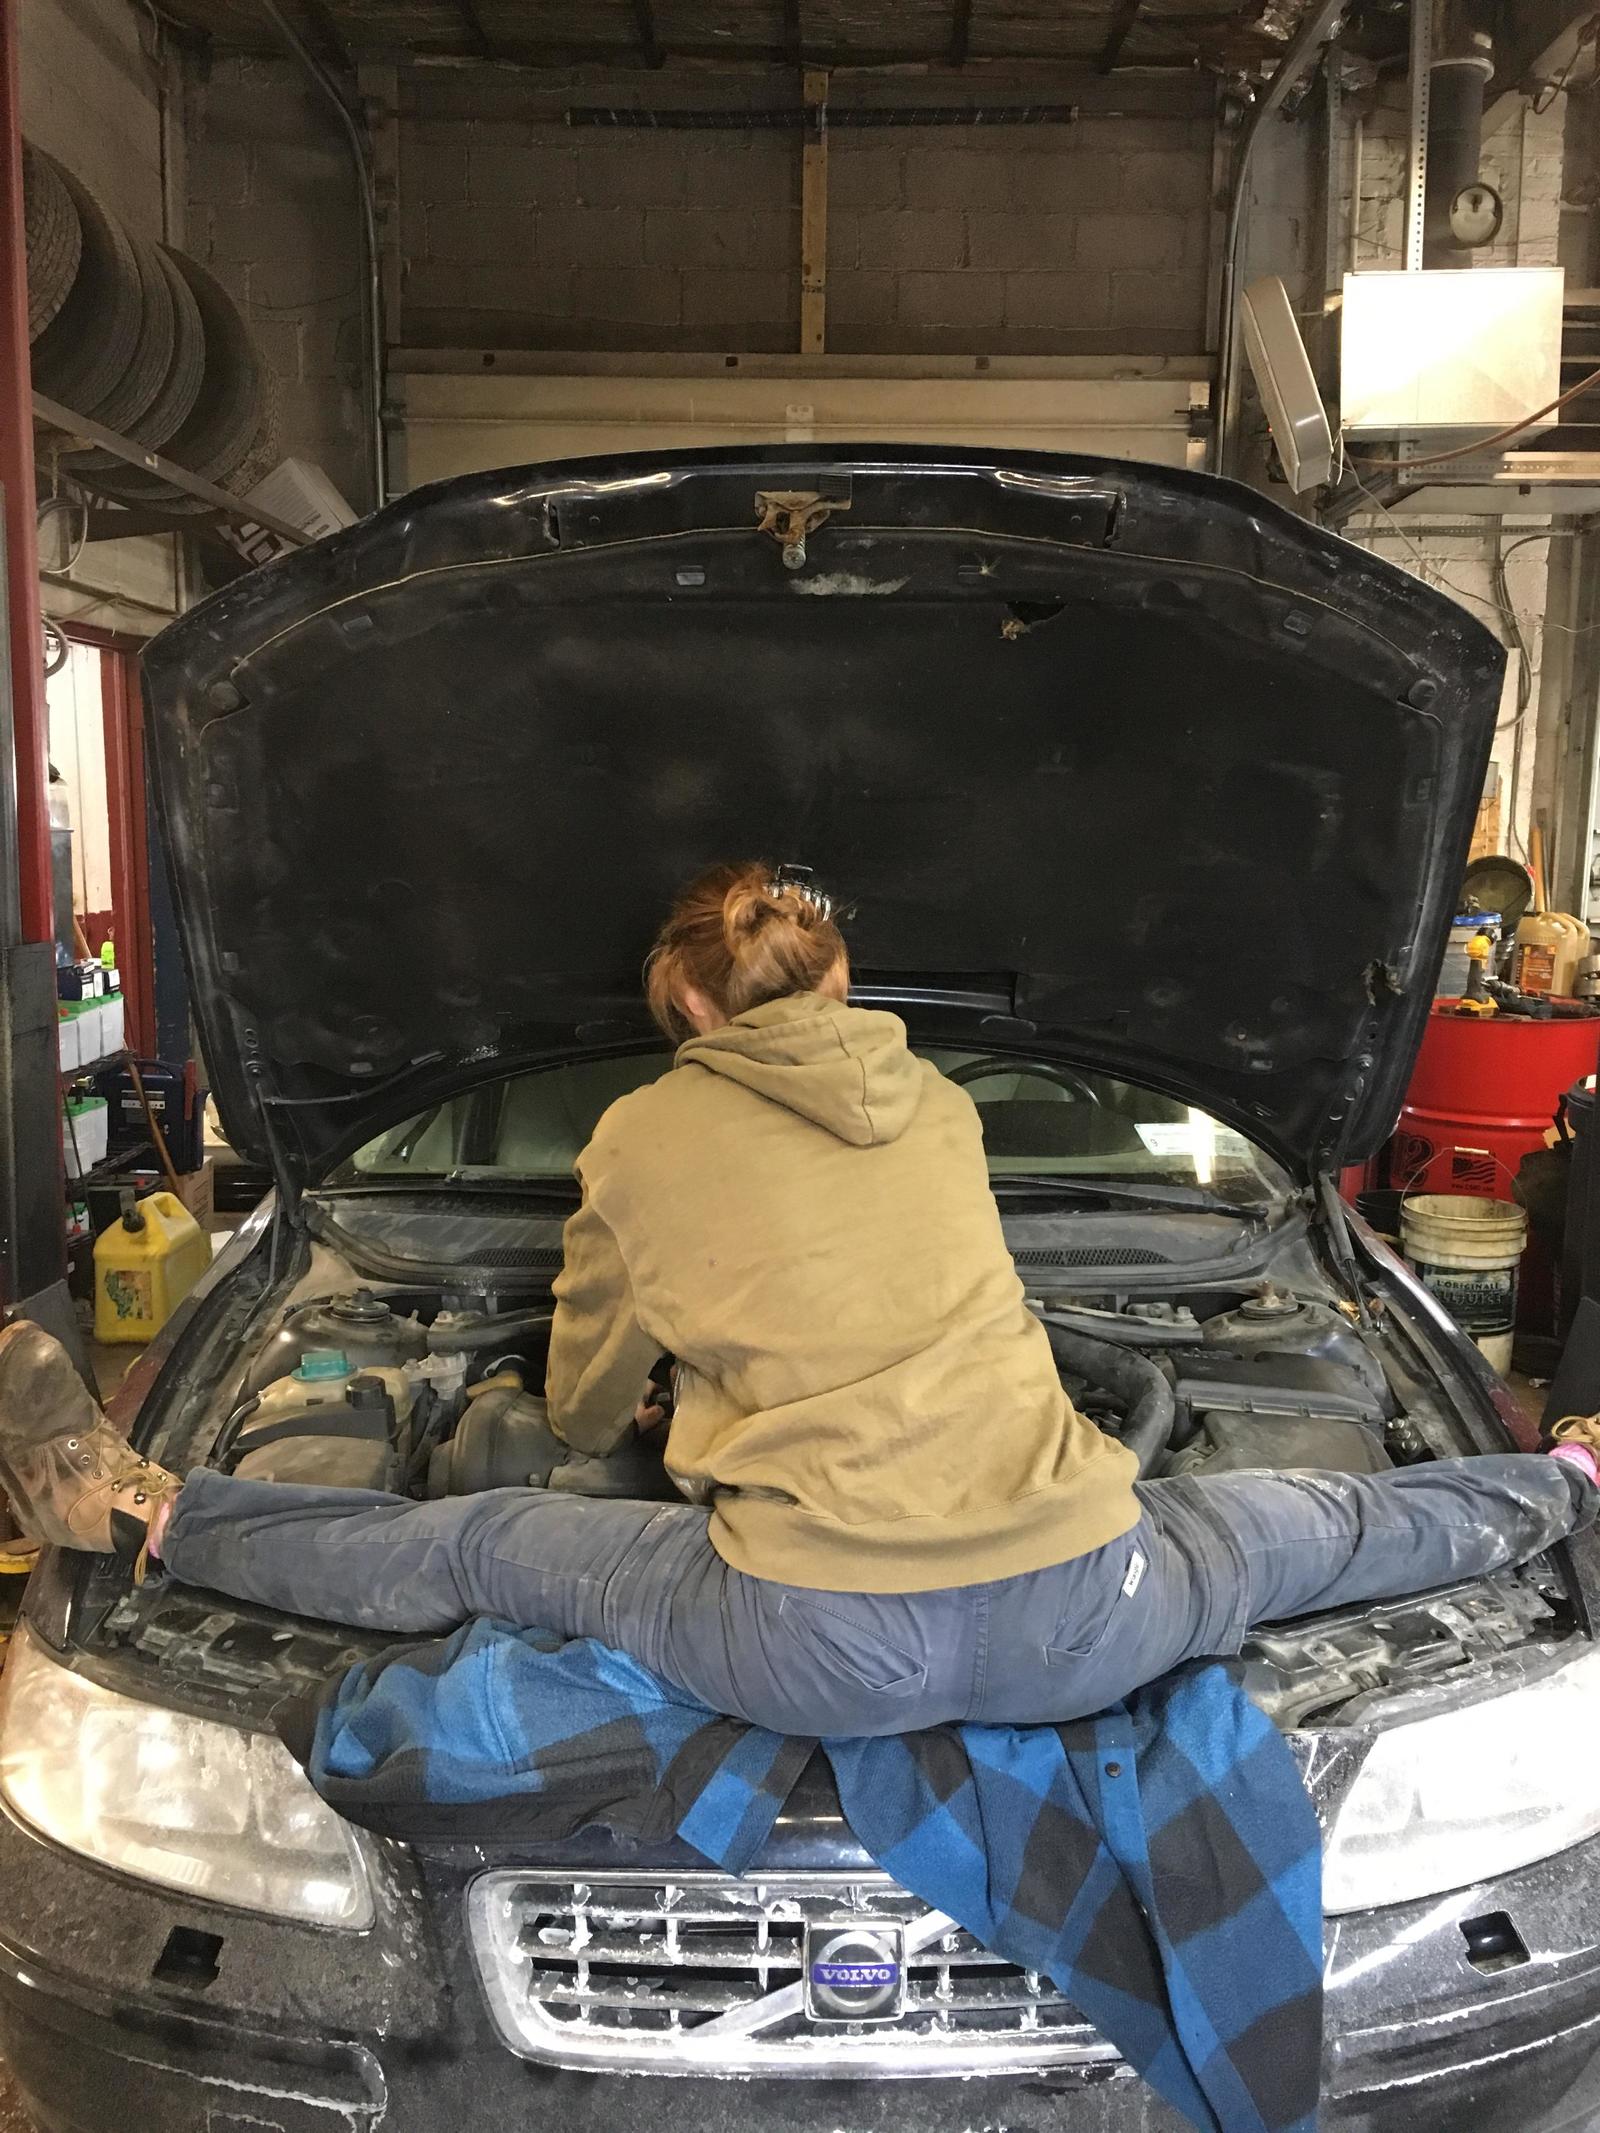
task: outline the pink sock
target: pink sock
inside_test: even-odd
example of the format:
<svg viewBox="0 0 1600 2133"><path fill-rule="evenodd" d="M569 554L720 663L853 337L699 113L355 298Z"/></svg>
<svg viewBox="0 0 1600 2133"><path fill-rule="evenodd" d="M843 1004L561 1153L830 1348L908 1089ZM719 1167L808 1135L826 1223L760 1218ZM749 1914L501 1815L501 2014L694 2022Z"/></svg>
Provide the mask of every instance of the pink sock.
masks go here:
<svg viewBox="0 0 1600 2133"><path fill-rule="evenodd" d="M1552 1450L1549 1456L1580 1468L1591 1483L1600 1486L1600 1462L1588 1447L1574 1442L1563 1442Z"/></svg>
<svg viewBox="0 0 1600 2133"><path fill-rule="evenodd" d="M149 1526L147 1544L150 1557L155 1560L160 1560L162 1543L173 1506L173 1499L169 1497L160 1504Z"/></svg>

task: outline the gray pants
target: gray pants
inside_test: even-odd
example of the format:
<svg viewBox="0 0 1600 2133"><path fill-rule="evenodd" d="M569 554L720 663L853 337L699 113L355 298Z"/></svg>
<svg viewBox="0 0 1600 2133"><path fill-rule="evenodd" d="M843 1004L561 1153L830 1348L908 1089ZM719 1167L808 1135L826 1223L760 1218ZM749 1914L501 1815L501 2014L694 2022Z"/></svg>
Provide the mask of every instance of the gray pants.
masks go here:
<svg viewBox="0 0 1600 2133"><path fill-rule="evenodd" d="M704 1508L594 1500L519 1488L420 1504L371 1492L239 1480L197 1470L179 1496L161 1550L167 1569L183 1581L310 1617L386 1631L440 1633L478 1615L600 1641L625 1651L710 1707L783 1732L829 1736L889 1734L951 1721L1054 1723L1098 1711L1188 1658L1235 1653L1252 1624L1436 1587L1520 1562L1595 1519L1600 1493L1567 1463L1532 1454L1422 1464L1378 1477L1252 1473L1141 1484L1139 1523L1117 1542L1047 1569L1002 1581L908 1595L834 1593L767 1582L730 1569L711 1547Z"/></svg>

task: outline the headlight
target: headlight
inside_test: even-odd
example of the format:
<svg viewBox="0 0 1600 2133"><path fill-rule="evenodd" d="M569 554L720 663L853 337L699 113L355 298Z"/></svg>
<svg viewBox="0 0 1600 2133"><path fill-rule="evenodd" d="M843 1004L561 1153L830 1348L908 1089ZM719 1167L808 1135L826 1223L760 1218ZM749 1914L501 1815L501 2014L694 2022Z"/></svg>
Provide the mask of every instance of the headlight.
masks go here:
<svg viewBox="0 0 1600 2133"><path fill-rule="evenodd" d="M321 1800L277 1738L184 1715L106 1690L60 1666L24 1629L10 1645L0 1687L0 1793L19 1818L59 1845L135 1876L224 1904L353 1930L368 1926L374 1917L370 1884L352 1830Z"/></svg>
<svg viewBox="0 0 1600 2133"><path fill-rule="evenodd" d="M1540 1681L1477 1705L1395 1728L1379 1736L1337 1815L1324 1857L1324 1908L1332 1915L1443 1894L1554 1855L1600 1831L1600 1789L1593 1778L1600 1755L1600 1653L1591 1652Z"/></svg>

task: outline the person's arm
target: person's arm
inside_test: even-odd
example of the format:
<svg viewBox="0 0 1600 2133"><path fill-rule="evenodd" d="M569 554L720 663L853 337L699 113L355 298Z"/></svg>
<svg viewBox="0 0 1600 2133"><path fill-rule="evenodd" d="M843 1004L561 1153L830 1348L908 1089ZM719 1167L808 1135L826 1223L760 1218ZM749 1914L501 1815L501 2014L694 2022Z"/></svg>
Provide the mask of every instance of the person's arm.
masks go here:
<svg viewBox="0 0 1600 2133"><path fill-rule="evenodd" d="M564 1266L553 1287L557 1306L552 1329L546 1383L549 1421L556 1434L573 1448L591 1456L604 1456L620 1443L631 1426L650 1370L661 1347L638 1325L630 1279L614 1235L592 1204L585 1186L583 1202L566 1224L563 1235Z"/></svg>

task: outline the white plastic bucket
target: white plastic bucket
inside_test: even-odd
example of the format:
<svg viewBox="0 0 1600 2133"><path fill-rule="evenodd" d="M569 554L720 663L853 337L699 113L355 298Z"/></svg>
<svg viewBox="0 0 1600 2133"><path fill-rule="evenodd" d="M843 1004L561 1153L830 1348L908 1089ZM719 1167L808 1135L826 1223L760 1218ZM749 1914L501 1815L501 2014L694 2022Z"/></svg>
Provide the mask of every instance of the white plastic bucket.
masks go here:
<svg viewBox="0 0 1600 2133"><path fill-rule="evenodd" d="M1403 1254L1423 1282L1502 1376L1509 1372L1517 1299L1518 1271L1526 1240L1527 1217L1522 1207L1495 1199L1444 1195L1416 1195L1401 1202L1401 1235Z"/></svg>

